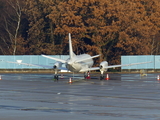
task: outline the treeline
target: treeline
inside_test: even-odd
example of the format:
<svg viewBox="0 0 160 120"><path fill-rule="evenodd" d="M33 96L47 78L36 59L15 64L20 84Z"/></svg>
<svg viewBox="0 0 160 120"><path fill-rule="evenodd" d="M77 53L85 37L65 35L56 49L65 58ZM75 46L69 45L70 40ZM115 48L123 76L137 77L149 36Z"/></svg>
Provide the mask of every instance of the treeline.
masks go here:
<svg viewBox="0 0 160 120"><path fill-rule="evenodd" d="M156 55L160 54L160 49L159 47L160 43L159 39L160 39L160 0L0 0L0 46L0 54L5 55L25 55L32 54L36 55L43 54L68 54L68 33L71 33L72 39L73 48L76 54L87 53L91 55L101 54L100 61L105 60L109 61L114 64L120 62L120 55Z"/></svg>

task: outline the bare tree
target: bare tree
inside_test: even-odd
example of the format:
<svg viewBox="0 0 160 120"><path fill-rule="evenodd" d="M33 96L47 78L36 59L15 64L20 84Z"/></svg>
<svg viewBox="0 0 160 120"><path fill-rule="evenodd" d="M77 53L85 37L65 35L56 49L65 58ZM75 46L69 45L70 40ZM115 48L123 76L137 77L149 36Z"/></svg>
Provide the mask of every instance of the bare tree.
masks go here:
<svg viewBox="0 0 160 120"><path fill-rule="evenodd" d="M9 9L5 11L4 21L5 25L4 23L4 28L7 34L7 36L2 36L1 39L3 40L11 54L15 55L16 54L17 44L17 40L19 33L20 26L21 22L22 11L21 11L22 9L20 5L20 4L19 0L7 0L8 7L10 7ZM13 12L10 12L11 11Z"/></svg>

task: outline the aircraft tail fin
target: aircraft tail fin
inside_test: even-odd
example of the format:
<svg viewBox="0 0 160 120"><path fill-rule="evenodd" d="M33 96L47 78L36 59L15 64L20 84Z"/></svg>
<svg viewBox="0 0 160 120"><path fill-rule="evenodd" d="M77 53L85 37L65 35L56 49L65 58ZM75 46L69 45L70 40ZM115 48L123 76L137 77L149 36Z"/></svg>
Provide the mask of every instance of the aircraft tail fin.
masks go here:
<svg viewBox="0 0 160 120"><path fill-rule="evenodd" d="M69 51L70 59L72 59L75 55L73 51L71 38L71 34L69 32Z"/></svg>

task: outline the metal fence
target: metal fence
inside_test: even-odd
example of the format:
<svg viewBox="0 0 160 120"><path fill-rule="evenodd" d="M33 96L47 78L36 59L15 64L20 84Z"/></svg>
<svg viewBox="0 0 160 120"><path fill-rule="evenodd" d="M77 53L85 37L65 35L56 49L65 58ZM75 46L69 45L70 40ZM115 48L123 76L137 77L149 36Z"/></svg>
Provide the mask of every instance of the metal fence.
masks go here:
<svg viewBox="0 0 160 120"><path fill-rule="evenodd" d="M0 65L0 69L43 69L45 68L32 66L20 65L12 63L4 62L6 61L17 62L17 60L22 60L23 63L36 64L44 65L48 65L52 66L56 61L55 61L51 59L46 58L40 55L0 55L0 61L1 59ZM49 56L62 59L65 60L69 58L69 55L49 55Z"/></svg>
<svg viewBox="0 0 160 120"><path fill-rule="evenodd" d="M0 55L0 61L1 59L0 65L0 69L44 69L43 67L39 67L31 66L21 65L10 63L5 62L5 61L9 61L16 62L18 60L22 60L23 63L36 64L44 65L48 65L52 66L56 61L55 61L51 59L46 58L40 55ZM130 66L121 67L122 70L129 69L160 69L160 55L131 55L129 56L121 56L121 64L127 64L134 63L145 62L152 61L152 63L143 64ZM69 55L49 55L49 56L62 59L65 60L69 58Z"/></svg>

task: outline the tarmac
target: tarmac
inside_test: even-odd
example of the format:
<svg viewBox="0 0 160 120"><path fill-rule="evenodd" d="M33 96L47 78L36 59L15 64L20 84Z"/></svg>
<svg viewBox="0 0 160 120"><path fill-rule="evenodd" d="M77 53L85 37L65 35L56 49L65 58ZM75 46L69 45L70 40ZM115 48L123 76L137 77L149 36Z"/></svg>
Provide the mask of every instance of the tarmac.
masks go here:
<svg viewBox="0 0 160 120"><path fill-rule="evenodd" d="M75 74L73 79L72 74L66 74L62 75L58 82L54 82L52 74L1 74L0 87L0 120L160 120L160 81L156 79L159 73L147 74L147 76L142 76L139 74L109 74L109 80L99 80L99 74L95 74L91 73L91 79L83 80L83 74ZM68 83L70 78L72 78L72 83Z"/></svg>

